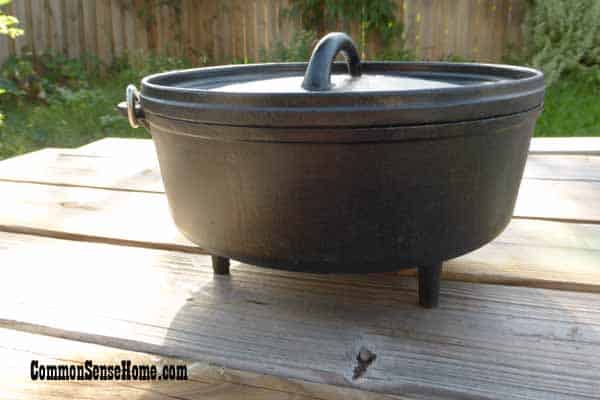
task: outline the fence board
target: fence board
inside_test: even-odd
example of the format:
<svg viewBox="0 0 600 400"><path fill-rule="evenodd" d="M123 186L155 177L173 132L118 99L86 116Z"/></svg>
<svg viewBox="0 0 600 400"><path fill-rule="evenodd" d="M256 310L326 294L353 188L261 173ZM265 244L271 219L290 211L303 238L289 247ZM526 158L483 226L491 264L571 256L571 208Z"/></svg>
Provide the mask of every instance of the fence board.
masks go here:
<svg viewBox="0 0 600 400"><path fill-rule="evenodd" d="M126 43L125 44L124 24L122 6L120 0L111 0L110 5L111 11L112 38L114 49L113 47L114 56L118 57L123 55Z"/></svg>
<svg viewBox="0 0 600 400"><path fill-rule="evenodd" d="M47 47L57 53L62 53L64 48L64 41L63 24L64 16L62 12L62 7L61 0L47 0L46 5L46 14L48 18L47 29Z"/></svg>
<svg viewBox="0 0 600 400"><path fill-rule="evenodd" d="M31 4L32 19L31 34L33 38L33 45L35 54L39 55L45 52L49 48L47 39L48 33L48 18L45 6L45 1L41 1L32 1Z"/></svg>
<svg viewBox="0 0 600 400"><path fill-rule="evenodd" d="M82 52L81 23L81 6L82 4L80 0L65 0L65 9L66 13L65 17L66 33L66 45L67 55L72 58L79 58Z"/></svg>
<svg viewBox="0 0 600 400"><path fill-rule="evenodd" d="M7 36L3 35L0 35L0 61L4 62L8 58L14 53L14 41ZM12 13L11 3L0 8L3 13L8 13L8 14Z"/></svg>
<svg viewBox="0 0 600 400"><path fill-rule="evenodd" d="M19 26L21 29L25 29L27 17L25 3L24 1L20 1L16 3L12 3L12 8L11 12L19 21ZM18 55L22 54L23 49L27 46L27 41L26 36L22 35L17 37L14 41L14 53Z"/></svg>
<svg viewBox="0 0 600 400"><path fill-rule="evenodd" d="M83 30L83 52L86 53L96 55L98 54L97 47L96 15L96 11L95 0L81 0L82 6Z"/></svg>
<svg viewBox="0 0 600 400"><path fill-rule="evenodd" d="M290 18L281 13L290 6L290 0L230 0L203 2L195 0L182 0L179 12L169 3L156 1L150 10L145 0L15 0L9 10L24 22L25 36L13 42L0 37L0 61L12 53L20 53L24 46L31 47L36 55L50 49L76 58L85 52L97 55L104 63L110 63L114 58L137 50L189 57L195 62L208 60L216 65L235 61L261 61L263 52L269 53L280 40L288 44L295 31L301 28L300 18ZM508 46L518 47L522 41L521 26L527 6L526 0L395 0L397 17L404 27L403 37L407 49L412 50L418 58L435 60L454 56L469 60L498 62L509 52ZM327 29L346 29L361 45L360 28L356 22L334 21ZM368 58L375 58L382 48L376 37L369 37L362 52Z"/></svg>
<svg viewBox="0 0 600 400"><path fill-rule="evenodd" d="M125 50L127 54L132 53L136 51L136 17L132 2L125 7L123 9L124 30L125 38L124 42L125 44Z"/></svg>

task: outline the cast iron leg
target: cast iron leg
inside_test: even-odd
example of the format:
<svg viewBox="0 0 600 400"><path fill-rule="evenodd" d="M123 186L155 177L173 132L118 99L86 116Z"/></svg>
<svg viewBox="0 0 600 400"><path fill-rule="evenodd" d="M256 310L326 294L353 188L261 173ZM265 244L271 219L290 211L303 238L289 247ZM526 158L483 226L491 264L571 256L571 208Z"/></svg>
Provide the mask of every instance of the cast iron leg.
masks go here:
<svg viewBox="0 0 600 400"><path fill-rule="evenodd" d="M434 264L418 267L418 285L419 303L422 307L429 308L437 307L438 303L440 287L440 282L442 267L442 262Z"/></svg>
<svg viewBox="0 0 600 400"><path fill-rule="evenodd" d="M230 262L228 258L226 258L218 256L212 256L212 261L213 271L215 274L222 275L227 275L229 274L229 270Z"/></svg>

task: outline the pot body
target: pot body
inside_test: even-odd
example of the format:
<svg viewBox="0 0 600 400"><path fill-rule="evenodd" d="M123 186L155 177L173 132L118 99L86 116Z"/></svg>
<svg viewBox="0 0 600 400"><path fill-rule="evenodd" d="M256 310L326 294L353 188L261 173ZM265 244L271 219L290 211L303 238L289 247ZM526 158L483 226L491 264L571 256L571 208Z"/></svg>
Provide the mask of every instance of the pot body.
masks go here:
<svg viewBox="0 0 600 400"><path fill-rule="evenodd" d="M458 123L354 130L345 128L304 130L291 128L251 128L194 124L147 114L147 119L156 147L173 220L186 237L212 254L263 266L309 272L379 272L435 263L472 251L495 238L510 221L522 176L534 123L539 113L537 109L509 116Z"/></svg>

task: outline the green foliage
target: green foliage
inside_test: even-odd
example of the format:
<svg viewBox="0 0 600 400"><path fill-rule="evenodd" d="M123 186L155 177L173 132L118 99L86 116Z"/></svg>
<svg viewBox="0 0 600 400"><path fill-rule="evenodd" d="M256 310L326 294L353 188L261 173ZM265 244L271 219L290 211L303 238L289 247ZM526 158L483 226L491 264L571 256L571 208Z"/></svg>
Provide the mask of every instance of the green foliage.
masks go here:
<svg viewBox="0 0 600 400"><path fill-rule="evenodd" d="M23 30L18 27L19 22L17 18L13 16L7 15L0 10L0 35L7 35L13 39L18 36L23 34ZM10 0L0 0L0 6L5 6L11 2Z"/></svg>
<svg viewBox="0 0 600 400"><path fill-rule="evenodd" d="M276 42L273 48L269 53L265 52L264 47L261 51L260 58L268 62L303 62L309 59L313 48L317 40L316 32L300 30L294 33L289 46L286 46L280 39Z"/></svg>
<svg viewBox="0 0 600 400"><path fill-rule="evenodd" d="M586 68L582 67L565 73L558 81L547 89L544 106L544 111L536 124L535 136L600 136L600 68Z"/></svg>
<svg viewBox="0 0 600 400"><path fill-rule="evenodd" d="M530 5L525 24L525 33L526 43L524 56L529 59L532 65L543 70L548 84L553 84L565 73L582 66L593 66L600 67L600 0L530 0Z"/></svg>
<svg viewBox="0 0 600 400"><path fill-rule="evenodd" d="M383 49L391 51L391 47L400 37L402 30L402 26L396 19L396 2L392 0L292 0L290 8L284 12L291 17L300 17L304 30L309 31L315 31L319 37L333 27L337 21L359 22L361 33L358 43L360 50L364 53L368 35L374 35L379 41Z"/></svg>
<svg viewBox="0 0 600 400"><path fill-rule="evenodd" d="M23 100L33 100L46 101L49 94L61 93L61 89L67 88L74 89L86 86L90 79L97 76L100 63L95 57L85 56L81 59L69 59L61 54L46 53L36 58L29 54L20 57L12 56L7 60L0 71L0 88L4 89L6 93L18 101Z"/></svg>
<svg viewBox="0 0 600 400"><path fill-rule="evenodd" d="M7 35L13 39L18 36L23 34L23 30L17 27L19 23L18 19L13 16L6 15L5 13L0 10L0 35ZM7 87L3 87L0 81L0 95L4 94L10 89L17 89L9 85ZM0 0L0 6L4 6L10 3L11 0ZM5 119L4 114L0 113L0 126L2 126Z"/></svg>
<svg viewBox="0 0 600 400"><path fill-rule="evenodd" d="M0 105L7 113L4 126L0 127L0 159L28 151L50 146L59 147L76 147L97 139L109 136L130 137L149 137L144 129L131 129L127 121L115 109L116 104L124 100L126 84L137 83L143 76L163 71L190 67L191 63L180 58L136 55L131 55L129 62L124 59L117 60L104 74L100 74L97 68L86 69L93 61L86 59L79 60L67 59L60 55L47 54L34 61L31 57L13 58L6 63L0 71L4 88L12 85L8 91L16 92L0 97ZM44 93L42 97L22 82L38 82Z"/></svg>

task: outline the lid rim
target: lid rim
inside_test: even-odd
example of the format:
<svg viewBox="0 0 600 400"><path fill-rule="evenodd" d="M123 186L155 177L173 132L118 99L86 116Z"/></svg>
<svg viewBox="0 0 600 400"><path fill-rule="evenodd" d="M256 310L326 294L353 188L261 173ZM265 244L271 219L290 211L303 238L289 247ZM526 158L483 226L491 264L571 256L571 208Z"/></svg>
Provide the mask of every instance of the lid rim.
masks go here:
<svg viewBox="0 0 600 400"><path fill-rule="evenodd" d="M459 92L463 90L474 90L486 88L492 86L496 88L500 87L543 82L543 72L532 68L505 64L473 63L428 62L381 61L363 61L361 64L365 72L369 72L370 68L385 67L424 67L440 69L445 68L458 69L462 68L485 69L514 73L519 72L529 74L529 76L516 79L482 83L462 86L406 90L337 91L272 92L233 92L214 90L209 90L201 88L184 88L158 84L151 81L173 77L179 74L189 74L203 72L225 72L232 73L230 71L257 68L275 68L280 67L289 68L289 72L293 72L295 68L306 68L307 62L264 63L205 67L171 71L148 75L141 80L142 92L146 89L191 95L197 95L239 97L255 96L260 97L266 96L283 97L293 96L304 97L341 97L351 95L374 95L378 96L385 95L412 95L429 91L433 94L441 92ZM335 64L338 70L343 67L344 63L336 62ZM427 71L423 69L418 73L435 72L442 71ZM406 70L395 71L412 74ZM460 73L454 73L455 76L460 76Z"/></svg>
<svg viewBox="0 0 600 400"><path fill-rule="evenodd" d="M544 89L543 73L532 68L496 64L431 62L365 62L363 71L370 72L403 74L408 71L437 76L443 72L470 77L475 71L486 77L496 77L500 79L460 86L403 90L307 91L280 93L215 91L203 88L189 88L172 86L203 73L217 77L222 76L223 71L234 76L237 71L302 72L308 63L273 63L199 68L151 75L142 79L141 104L148 116L153 114L183 121L238 126L317 127L421 124L430 119L432 123L456 122L477 118L487 118L511 115L543 104ZM170 81L171 86L158 84L155 80ZM344 66L339 64L337 70Z"/></svg>

